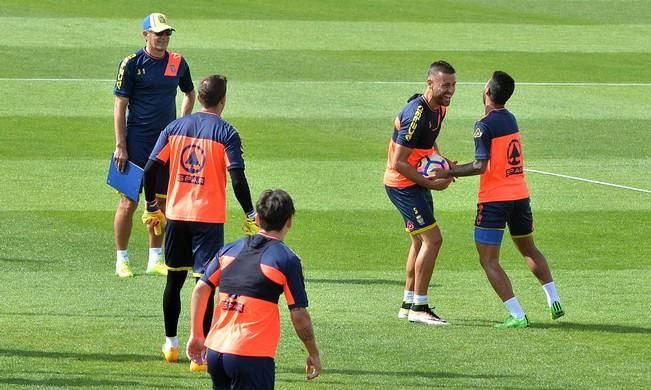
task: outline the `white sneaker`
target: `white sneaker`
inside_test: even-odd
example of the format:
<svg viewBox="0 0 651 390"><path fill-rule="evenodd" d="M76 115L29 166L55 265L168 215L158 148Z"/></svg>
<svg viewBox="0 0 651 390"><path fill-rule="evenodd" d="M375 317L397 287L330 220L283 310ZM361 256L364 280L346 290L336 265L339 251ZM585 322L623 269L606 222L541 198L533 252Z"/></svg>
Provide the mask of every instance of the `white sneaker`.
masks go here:
<svg viewBox="0 0 651 390"><path fill-rule="evenodd" d="M449 325L449 323L445 320L436 315L431 308L427 305L412 305L408 315L408 321L418 323L423 323L429 325Z"/></svg>
<svg viewBox="0 0 651 390"><path fill-rule="evenodd" d="M399 319L407 319L409 314L410 309L412 305L411 303L407 303L403 301L403 302L399 311L398 316Z"/></svg>

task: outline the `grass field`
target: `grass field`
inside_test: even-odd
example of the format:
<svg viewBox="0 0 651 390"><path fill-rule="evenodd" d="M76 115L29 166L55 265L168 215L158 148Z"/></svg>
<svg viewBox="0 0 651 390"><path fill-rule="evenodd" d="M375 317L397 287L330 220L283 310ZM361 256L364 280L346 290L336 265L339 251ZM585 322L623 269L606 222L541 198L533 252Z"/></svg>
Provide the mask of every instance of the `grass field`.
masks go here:
<svg viewBox="0 0 651 390"><path fill-rule="evenodd" d="M164 339L161 304L164 279L144 275L146 260L145 230L136 224L129 251L136 278L121 281L114 274L113 215L118 198L105 184L108 159L114 147L112 80L120 60L143 45L139 30L143 16L151 12L166 12L176 30L169 49L184 53L196 82L209 73L224 73L229 77L229 99L224 116L239 129L244 142L247 174L254 195L267 188L283 187L293 195L297 206L296 224L286 241L303 259L312 316L324 366L321 377L307 384L301 369L306 355L286 320L278 353L276 382L279 389L516 388L584 389L651 388L651 250L651 128L651 66L651 5L646 1L436 1L271 1L192 1L152 6L150 1L1 0L0 7L2 69L0 81L0 268L0 388L209 388L208 376L188 372L188 364L165 365L159 350ZM532 323L530 330L500 331L492 326L508 315L479 267L472 238L477 179L464 178L434 197L445 241L430 288L430 300L452 325L443 329L409 324L396 319L403 288L403 266L410 239L401 230L401 218L383 193L382 178L393 120L409 95L422 90L428 64L441 57L455 65L459 84L438 142L446 156L465 162L473 158L472 125L482 115L481 86L494 69L506 70L520 83L509 107L518 117L529 169L638 188L630 190L530 172L527 176L532 193L537 243L549 259L567 315L556 323L550 320L543 292L508 241L503 247L503 264ZM226 241L240 237L241 210L231 194ZM187 281L179 333L183 344L188 336L188 300L192 283Z"/></svg>

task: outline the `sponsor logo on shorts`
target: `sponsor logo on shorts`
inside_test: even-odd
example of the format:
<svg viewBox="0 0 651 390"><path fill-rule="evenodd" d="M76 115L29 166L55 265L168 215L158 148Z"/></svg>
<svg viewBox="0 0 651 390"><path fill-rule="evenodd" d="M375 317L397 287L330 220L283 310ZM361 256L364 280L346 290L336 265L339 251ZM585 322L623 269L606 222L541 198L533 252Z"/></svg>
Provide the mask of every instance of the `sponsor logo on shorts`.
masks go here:
<svg viewBox="0 0 651 390"><path fill-rule="evenodd" d="M412 221L408 221L406 225L407 230L411 232L413 231L415 227L413 222Z"/></svg>

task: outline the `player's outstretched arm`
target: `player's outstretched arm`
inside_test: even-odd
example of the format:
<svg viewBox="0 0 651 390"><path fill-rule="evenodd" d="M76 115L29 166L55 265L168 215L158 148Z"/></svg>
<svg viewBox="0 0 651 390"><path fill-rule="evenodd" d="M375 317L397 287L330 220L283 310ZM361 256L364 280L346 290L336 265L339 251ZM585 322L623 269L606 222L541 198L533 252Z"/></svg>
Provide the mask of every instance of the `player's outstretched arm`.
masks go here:
<svg viewBox="0 0 651 390"><path fill-rule="evenodd" d="M488 164L488 160L473 160L475 161L466 164L458 165L450 169L450 175L455 177L472 176L481 174L485 172L487 168Z"/></svg>
<svg viewBox="0 0 651 390"><path fill-rule="evenodd" d="M186 354L189 359L199 364L205 363L205 359L206 349L204 345L205 341L205 336L203 332L203 324L204 316L210 295L213 287L199 279L194 289L191 298L191 314L190 335L186 347Z"/></svg>
<svg viewBox="0 0 651 390"><path fill-rule="evenodd" d="M309 312L304 308L295 308L290 311L291 320L297 335L304 344L308 352L308 356L306 362L306 379L310 380L315 378L320 374L321 366L320 356L315 337Z"/></svg>

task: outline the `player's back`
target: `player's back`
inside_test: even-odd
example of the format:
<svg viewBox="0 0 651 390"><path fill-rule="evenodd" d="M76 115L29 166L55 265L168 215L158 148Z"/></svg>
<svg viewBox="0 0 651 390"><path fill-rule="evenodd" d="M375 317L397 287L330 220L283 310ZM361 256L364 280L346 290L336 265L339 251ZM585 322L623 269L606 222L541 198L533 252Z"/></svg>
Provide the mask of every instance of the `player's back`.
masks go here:
<svg viewBox="0 0 651 390"><path fill-rule="evenodd" d="M307 302L299 259L282 241L270 238L262 234L257 234L228 245L222 250L219 260L219 272L212 272L216 265L210 265L205 275L213 285L220 285L213 325L205 345L220 352L249 356L274 357L280 337L280 318L277 305L280 295L284 293L290 309L296 304L300 307L307 307Z"/></svg>
<svg viewBox="0 0 651 390"><path fill-rule="evenodd" d="M215 223L224 223L226 218L225 212L226 194L226 168L244 168L244 163L241 157L241 142L235 128L214 113L199 112L178 119L170 124L161 135L162 141L167 143L154 158L169 162L170 176L166 214L169 219ZM159 149L160 139L154 150L155 154Z"/></svg>
<svg viewBox="0 0 651 390"><path fill-rule="evenodd" d="M480 177L479 202L505 201L523 199L528 197L529 193L524 174L524 156L521 143L519 128L515 116L505 108L491 111L476 123L475 137L480 137L488 144L490 153L488 166L486 170ZM477 155L476 159L483 159L481 155Z"/></svg>

